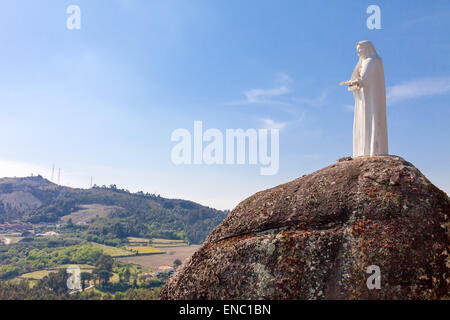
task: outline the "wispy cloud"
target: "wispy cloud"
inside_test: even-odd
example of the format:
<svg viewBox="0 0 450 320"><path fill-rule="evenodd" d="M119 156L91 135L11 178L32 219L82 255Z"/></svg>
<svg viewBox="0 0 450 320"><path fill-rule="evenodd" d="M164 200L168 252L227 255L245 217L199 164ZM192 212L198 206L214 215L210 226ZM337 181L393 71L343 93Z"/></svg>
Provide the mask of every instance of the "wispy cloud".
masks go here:
<svg viewBox="0 0 450 320"><path fill-rule="evenodd" d="M325 104L327 99L328 95L324 90L318 97L311 98L307 97L293 97L290 85L294 80L286 73L278 73L276 76L276 82L280 85L276 87L267 89L254 88L244 91L245 100L241 100L228 103L226 105L249 105L254 104L287 106L291 107L300 106L319 107Z"/></svg>
<svg viewBox="0 0 450 320"><path fill-rule="evenodd" d="M283 72L281 72L276 75L276 79L278 83L287 84L289 84L293 82L293 81L292 77L288 74Z"/></svg>
<svg viewBox="0 0 450 320"><path fill-rule="evenodd" d="M295 81L286 73L278 73L275 80L278 86L267 89L251 89L243 92L245 99L228 103L226 105L230 106L249 105L270 105L279 110L288 114L288 120L275 120L269 117L263 117L257 118L263 128L270 129L285 129L304 120L305 113L301 108L306 106L311 107L318 107L326 104L327 94L325 91L317 97L313 98L293 97L292 93L291 84Z"/></svg>
<svg viewBox="0 0 450 320"><path fill-rule="evenodd" d="M288 125L288 122L279 122L275 121L272 119L261 119L262 127L265 129L278 129L280 130L284 128Z"/></svg>
<svg viewBox="0 0 450 320"><path fill-rule="evenodd" d="M262 128L267 129L278 129L280 130L295 126L302 122L305 117L305 112L298 110L296 112L291 114L288 120L281 121L275 120L271 118L259 118L260 123Z"/></svg>
<svg viewBox="0 0 450 320"><path fill-rule="evenodd" d="M282 103L284 102L272 100L274 99L271 98L282 96L290 92L290 89L286 86L281 86L281 87L270 89L253 89L243 92L246 97L248 103Z"/></svg>
<svg viewBox="0 0 450 320"><path fill-rule="evenodd" d="M287 97L285 96L291 92L289 84L293 83L293 79L286 73L278 73L276 76L276 83L279 85L272 88L265 89L257 88L248 89L244 91L243 94L245 96L245 100L234 101L230 103L227 103L227 105L250 105L254 104L267 105L285 105L283 106L291 105L291 103Z"/></svg>
<svg viewBox="0 0 450 320"><path fill-rule="evenodd" d="M387 91L387 96L388 104L396 103L396 102L415 98L443 94L450 92L450 77L437 77L435 78L427 78L411 80L388 88Z"/></svg>

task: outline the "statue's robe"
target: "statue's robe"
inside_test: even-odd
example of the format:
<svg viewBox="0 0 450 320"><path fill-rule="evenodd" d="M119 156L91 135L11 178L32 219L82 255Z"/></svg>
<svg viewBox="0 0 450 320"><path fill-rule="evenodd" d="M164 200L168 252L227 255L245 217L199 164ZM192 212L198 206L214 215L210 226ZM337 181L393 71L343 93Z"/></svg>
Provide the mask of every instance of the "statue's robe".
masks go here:
<svg viewBox="0 0 450 320"><path fill-rule="evenodd" d="M353 86L349 89L354 92L355 102L353 138L353 157L364 156L388 155L388 141L386 111L386 93L384 72L382 60L377 55L373 55L361 60L355 69L352 80L359 80L359 86Z"/></svg>

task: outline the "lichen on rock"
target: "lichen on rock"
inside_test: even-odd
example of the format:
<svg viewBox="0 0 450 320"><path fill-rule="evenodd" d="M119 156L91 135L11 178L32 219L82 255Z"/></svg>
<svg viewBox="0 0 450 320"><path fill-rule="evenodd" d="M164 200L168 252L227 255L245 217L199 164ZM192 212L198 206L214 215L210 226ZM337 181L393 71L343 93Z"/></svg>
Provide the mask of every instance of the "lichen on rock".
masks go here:
<svg viewBox="0 0 450 320"><path fill-rule="evenodd" d="M449 282L448 261L450 200L447 195L436 187L414 166L400 157L385 156L381 157L364 157L345 159L316 172L254 195L239 204L229 215L208 237L202 247L189 258L169 280L161 292L161 299L439 299L447 297ZM381 272L381 289L369 289L367 285L367 266L378 265Z"/></svg>

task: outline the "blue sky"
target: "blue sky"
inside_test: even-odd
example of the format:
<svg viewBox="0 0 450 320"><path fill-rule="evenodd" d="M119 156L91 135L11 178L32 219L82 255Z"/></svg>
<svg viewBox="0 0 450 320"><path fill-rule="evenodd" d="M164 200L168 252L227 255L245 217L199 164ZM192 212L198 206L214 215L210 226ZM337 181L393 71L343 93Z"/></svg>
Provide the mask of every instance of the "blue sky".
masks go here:
<svg viewBox="0 0 450 320"><path fill-rule="evenodd" d="M355 43L361 40L371 40L384 62L388 95L388 122L390 153L401 156L416 165L429 179L446 192L450 193L450 58L450 1L365 1L167 0L99 0L91 1L17 0L0 2L0 108L2 116L0 130L0 176L22 176L39 173L50 179L52 164L61 169L61 183L75 187L89 187L91 175L97 185L112 184L134 191L155 192L163 196L188 199L220 209L230 209L251 194L312 172L352 153L353 96L338 83L349 78L357 61ZM183 128L193 131L194 120L201 120L205 129L280 128L280 170L276 176L260 176L258 166L218 165L176 166L171 162L170 153L175 144L170 138L174 129ZM381 7L382 30L368 30L366 9L371 3ZM81 30L68 30L66 8L73 3L81 8Z"/></svg>

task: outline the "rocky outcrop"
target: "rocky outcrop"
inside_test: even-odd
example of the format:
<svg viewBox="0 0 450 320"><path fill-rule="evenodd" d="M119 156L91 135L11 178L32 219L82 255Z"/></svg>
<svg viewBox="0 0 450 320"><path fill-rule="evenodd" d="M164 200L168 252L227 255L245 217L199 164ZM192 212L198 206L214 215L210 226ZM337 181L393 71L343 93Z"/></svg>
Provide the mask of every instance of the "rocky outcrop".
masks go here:
<svg viewBox="0 0 450 320"><path fill-rule="evenodd" d="M161 299L436 299L445 298L448 292L448 260L450 200L447 195L436 187L414 166L400 157L388 156L345 159L307 176L256 194L239 204L230 214L209 236L201 248L191 256L171 278L161 292ZM368 266L378 266L381 273L380 289L368 289L367 281L371 274L367 272Z"/></svg>

